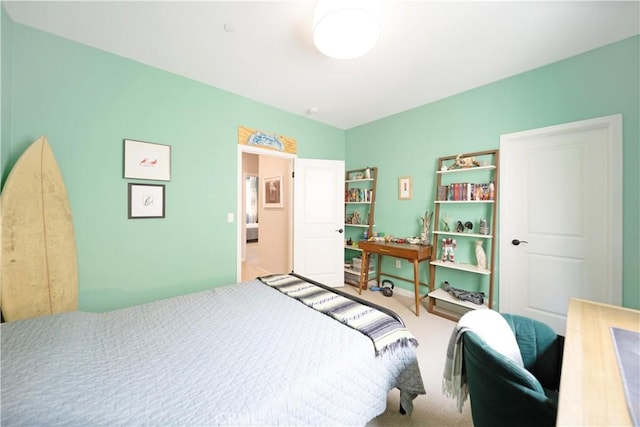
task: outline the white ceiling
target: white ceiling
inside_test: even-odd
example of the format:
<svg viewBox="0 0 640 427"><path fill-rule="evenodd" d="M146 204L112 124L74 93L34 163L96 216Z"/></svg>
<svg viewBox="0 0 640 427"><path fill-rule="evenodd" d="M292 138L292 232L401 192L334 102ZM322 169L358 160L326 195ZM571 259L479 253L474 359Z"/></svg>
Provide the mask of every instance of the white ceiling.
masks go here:
<svg viewBox="0 0 640 427"><path fill-rule="evenodd" d="M640 1L607 1L479 2L383 0L383 32L381 40L373 51L358 59L340 60L323 57L312 44L313 0L292 1L141 1L137 2L59 1L2 1L4 7L14 21L190 78L274 107L343 129L347 129L422 105L602 46L640 33ZM308 108L317 108L317 113L309 115Z"/></svg>

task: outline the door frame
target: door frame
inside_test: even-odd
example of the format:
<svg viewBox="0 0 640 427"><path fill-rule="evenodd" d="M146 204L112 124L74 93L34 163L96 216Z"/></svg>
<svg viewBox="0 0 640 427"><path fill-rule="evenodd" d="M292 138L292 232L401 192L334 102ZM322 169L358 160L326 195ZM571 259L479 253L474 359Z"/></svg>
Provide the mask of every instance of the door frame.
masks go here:
<svg viewBox="0 0 640 427"><path fill-rule="evenodd" d="M608 147L608 159L609 185L607 198L608 208L608 223L606 224L610 237L607 250L608 256L608 262L611 267L609 274L609 282L608 303L614 305L622 305L622 249L623 245L622 216L623 200L622 196L623 174L622 170L623 156L623 145L622 114L578 121L503 135L500 138L500 149L502 153L504 143L526 143L526 140L536 137L541 137L600 128L606 128L610 143ZM504 269L500 267L499 286L500 311L509 311L510 307L509 301L510 291L508 287L503 287L503 284L508 282ZM500 254L505 253L511 243L509 240L510 236L502 230L500 230L499 246ZM500 203L500 219L507 215L506 203ZM503 184L510 178L501 176L500 180ZM501 191L501 196L505 195L504 191Z"/></svg>
<svg viewBox="0 0 640 427"><path fill-rule="evenodd" d="M237 187L236 194L237 198L236 213L236 250L236 282L242 282L242 246L243 248L242 233L243 229L242 222L245 218L240 218L242 212L243 194L243 178L242 161L243 153L255 154L257 155L283 158L289 160L289 170L286 179L290 184L292 180L293 162L298 154L284 153L259 147L237 144ZM289 266L293 266L293 203L289 203L288 210L290 220L288 225L289 233L288 246L289 258L287 262ZM292 185L288 185L288 191L285 196L288 200L292 200L293 190Z"/></svg>

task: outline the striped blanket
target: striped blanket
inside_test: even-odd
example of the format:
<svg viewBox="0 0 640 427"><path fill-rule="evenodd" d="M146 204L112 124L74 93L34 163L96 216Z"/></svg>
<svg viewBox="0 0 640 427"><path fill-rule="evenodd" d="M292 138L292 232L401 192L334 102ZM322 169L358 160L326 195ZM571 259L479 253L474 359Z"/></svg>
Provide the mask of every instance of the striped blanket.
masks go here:
<svg viewBox="0 0 640 427"><path fill-rule="evenodd" d="M366 305L337 294L291 275L272 275L257 278L262 282L322 313L331 317L369 337L373 341L376 357L387 351L392 351L396 348L409 345L415 346L419 344L413 335L399 322L389 315Z"/></svg>

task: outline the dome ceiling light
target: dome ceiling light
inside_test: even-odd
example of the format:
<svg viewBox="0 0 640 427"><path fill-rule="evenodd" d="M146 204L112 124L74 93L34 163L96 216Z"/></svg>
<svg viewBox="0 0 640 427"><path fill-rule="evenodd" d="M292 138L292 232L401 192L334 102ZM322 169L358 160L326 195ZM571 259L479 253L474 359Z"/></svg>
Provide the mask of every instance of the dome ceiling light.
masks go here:
<svg viewBox="0 0 640 427"><path fill-rule="evenodd" d="M313 20L314 24L313 35L315 45L324 55L338 59L350 59L359 57L370 51L379 41L381 34L380 16L381 12L381 0L318 0L315 7Z"/></svg>

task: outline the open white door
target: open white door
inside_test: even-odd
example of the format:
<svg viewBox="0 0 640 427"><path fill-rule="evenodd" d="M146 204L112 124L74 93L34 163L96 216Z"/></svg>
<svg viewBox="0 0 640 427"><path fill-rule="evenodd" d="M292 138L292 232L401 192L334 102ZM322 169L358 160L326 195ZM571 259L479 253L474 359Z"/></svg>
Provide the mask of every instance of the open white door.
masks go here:
<svg viewBox="0 0 640 427"><path fill-rule="evenodd" d="M621 304L622 203L621 196L622 175L622 117L618 115L501 136L500 151L501 158L500 229L500 310L541 320L564 336L569 298L575 297L611 304Z"/></svg>
<svg viewBox="0 0 640 427"><path fill-rule="evenodd" d="M293 268L294 272L327 285L335 287L344 285L344 179L345 168L344 161L301 159L295 158L294 163L295 174L293 181L294 190L293 251Z"/></svg>

